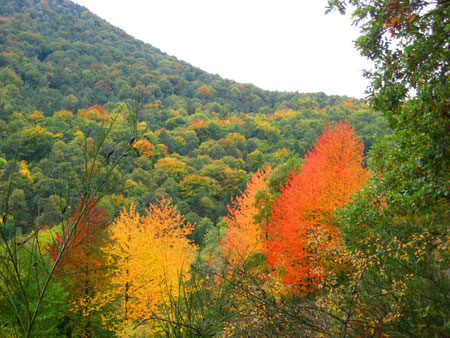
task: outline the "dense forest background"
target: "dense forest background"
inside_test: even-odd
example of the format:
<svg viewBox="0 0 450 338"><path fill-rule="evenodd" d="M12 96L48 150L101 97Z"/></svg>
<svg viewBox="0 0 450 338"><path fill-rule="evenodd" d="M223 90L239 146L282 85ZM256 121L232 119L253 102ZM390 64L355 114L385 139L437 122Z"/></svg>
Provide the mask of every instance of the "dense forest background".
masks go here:
<svg viewBox="0 0 450 338"><path fill-rule="evenodd" d="M0 0L0 336L236 336L445 336L449 334L448 263L448 77L450 10L447 2L389 0L361 2L329 0L329 9L345 13L349 4L356 24L362 31L355 47L375 65L366 75L371 81L367 100L316 93L271 92L209 74L132 37L69 0Z"/></svg>
<svg viewBox="0 0 450 338"><path fill-rule="evenodd" d="M109 204L113 215L120 206L111 200L133 201L141 211L161 197L171 197L188 220L198 224L196 239L199 244L206 229L216 225L225 214L230 198L242 190L251 173L269 163L273 166L286 166L285 172L300 165L300 160L327 123L348 120L364 142L366 150L370 149L376 138L386 133L384 117L369 108L364 101L348 97L264 91L250 84L239 84L204 72L133 38L70 1L5 1L1 7L1 39L3 48L0 57L1 72L0 129L3 137L0 145L1 169L14 159L29 170L29 175L15 182L11 200L12 212L25 233L34 227L57 223L59 213L55 199L60 177L71 167L72 181L80 180L84 136L89 144L96 141L109 117L118 112L120 116L100 155L105 158L110 150L130 140L125 131L129 122L127 114L130 105L136 110L140 129L143 133L139 151L128 154L130 158L116 182L117 186ZM68 204L76 203L76 194L68 193Z"/></svg>

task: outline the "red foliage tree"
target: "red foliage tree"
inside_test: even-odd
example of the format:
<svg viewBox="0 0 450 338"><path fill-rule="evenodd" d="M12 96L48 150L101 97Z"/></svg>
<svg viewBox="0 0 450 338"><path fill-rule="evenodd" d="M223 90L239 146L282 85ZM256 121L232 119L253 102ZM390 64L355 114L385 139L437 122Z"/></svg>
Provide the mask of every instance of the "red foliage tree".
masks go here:
<svg viewBox="0 0 450 338"><path fill-rule="evenodd" d="M57 275L63 277L70 282L68 284L71 297L71 311L74 316L75 330L78 330L77 334L89 336L92 332L91 312L93 308L92 300L98 292L100 292L105 285L106 274L104 270L106 265L106 261L100 249L104 246L107 238L105 230L109 223L110 219L107 209L99 208L97 200L93 199L88 202L82 198L78 201L73 214L64 228L61 235L58 233L55 241L49 248L50 255L54 260L61 253L63 245L65 247L57 267Z"/></svg>
<svg viewBox="0 0 450 338"><path fill-rule="evenodd" d="M293 285L295 290L301 294L312 291L316 288L322 279L327 268L323 261L317 259L318 252L341 245L341 238L335 223L334 214L337 208L342 208L350 201L352 194L363 187L369 175L368 171L363 168L363 144L357 138L353 130L347 121L339 124L333 129L326 127L313 149L308 152L300 173L292 175L276 200L273 207L272 218L267 227L268 238L265 249L268 261L272 268L277 269L282 279L285 283Z"/></svg>

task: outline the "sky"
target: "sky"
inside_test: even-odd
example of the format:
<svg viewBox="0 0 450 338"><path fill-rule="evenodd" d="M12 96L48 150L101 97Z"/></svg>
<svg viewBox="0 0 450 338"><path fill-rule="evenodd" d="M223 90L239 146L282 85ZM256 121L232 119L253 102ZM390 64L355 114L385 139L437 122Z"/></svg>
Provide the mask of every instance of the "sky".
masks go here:
<svg viewBox="0 0 450 338"><path fill-rule="evenodd" d="M352 26L350 18L335 13L325 14L326 0L126 0L74 0L110 23L124 30L129 34L163 51L210 73L242 83L250 83L267 90L310 92L324 92L330 95L344 95L362 98L368 82L362 75L362 70L370 68L370 63L359 55L353 44L358 35L358 29Z"/></svg>

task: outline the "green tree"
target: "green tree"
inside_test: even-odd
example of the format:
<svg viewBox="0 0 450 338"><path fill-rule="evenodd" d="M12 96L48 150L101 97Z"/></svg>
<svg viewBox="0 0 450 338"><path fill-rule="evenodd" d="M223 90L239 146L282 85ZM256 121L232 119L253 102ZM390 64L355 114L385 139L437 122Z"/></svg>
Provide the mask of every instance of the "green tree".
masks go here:
<svg viewBox="0 0 450 338"><path fill-rule="evenodd" d="M350 4L354 22L362 31L355 45L362 54L374 62L373 70L365 74L371 81L369 92L371 105L383 111L394 133L377 144L371 153L369 163L374 175L369 184L353 205L342 216L344 237L350 249L364 259L359 265L353 282L349 284L348 297L343 306L343 332L379 334L398 336L444 336L449 334L448 320L449 312L448 241L449 142L448 123L449 100L448 81L449 61L450 7L447 1L406 0L358 1L329 0L330 9L336 9L343 13Z"/></svg>

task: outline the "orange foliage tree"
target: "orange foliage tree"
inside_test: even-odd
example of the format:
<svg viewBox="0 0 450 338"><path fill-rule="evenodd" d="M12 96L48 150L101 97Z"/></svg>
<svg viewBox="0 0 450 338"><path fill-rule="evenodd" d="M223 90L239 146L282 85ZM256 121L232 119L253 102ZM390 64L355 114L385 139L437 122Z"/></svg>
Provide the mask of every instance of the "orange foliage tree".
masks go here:
<svg viewBox="0 0 450 338"><path fill-rule="evenodd" d="M100 248L106 244L107 239L105 230L109 224L110 218L107 209L98 207L98 201L93 199L87 203L82 198L78 202L71 218L61 234L57 234L56 240L49 248L50 255L54 260L58 256L62 246L67 242L66 247L57 267L57 276L61 276L70 281L68 284L71 297L71 304L69 308L73 317L73 328L75 334L82 336L89 336L93 334L95 324L93 300L99 292L103 292L106 279L105 269L106 265L106 260Z"/></svg>
<svg viewBox="0 0 450 338"><path fill-rule="evenodd" d="M317 258L324 252L330 251L342 245L341 239L334 216L336 209L344 207L348 203L355 192L363 187L370 174L363 166L363 145L347 122L341 122L333 130L327 126L311 151L306 155L305 162L300 172L291 176L274 203L271 220L267 226L268 239L265 248L267 259L272 268L276 269L284 282L293 286L295 292L302 294L315 290L329 267L329 261Z"/></svg>
<svg viewBox="0 0 450 338"><path fill-rule="evenodd" d="M111 242L104 250L113 268L110 274L111 288L103 297L104 303L115 302L119 303L119 316L124 324L144 320L153 314L157 313L158 308L164 301L165 294L177 295L178 283L180 275L186 276L194 259L196 248L187 237L194 229L193 225L186 223L182 215L170 204L170 200L161 199L158 205L150 205L145 216L141 216L132 204L128 212L125 208L114 222L110 229ZM116 316L112 314L111 318Z"/></svg>
<svg viewBox="0 0 450 338"><path fill-rule="evenodd" d="M196 93L196 96L202 98L210 98L215 92L214 88L210 87L212 86L202 85L204 86L199 87Z"/></svg>
<svg viewBox="0 0 450 338"><path fill-rule="evenodd" d="M105 121L109 119L110 117L108 113L104 107L100 105L95 105L85 109L81 110L78 112L78 116L96 120L99 121Z"/></svg>
<svg viewBox="0 0 450 338"><path fill-rule="evenodd" d="M262 252L263 234L262 226L254 220L259 211L257 203L257 193L267 188L267 182L271 171L271 167L266 167L254 173L248 183L245 191L228 206L229 213L225 220L228 228L222 241L224 253L231 262L242 261L248 258L251 254L255 253Z"/></svg>
<svg viewBox="0 0 450 338"><path fill-rule="evenodd" d="M147 140L143 139L139 139L141 140L137 140L133 145L134 148L138 150L139 155L142 155L146 157L150 157L155 155L155 146Z"/></svg>

